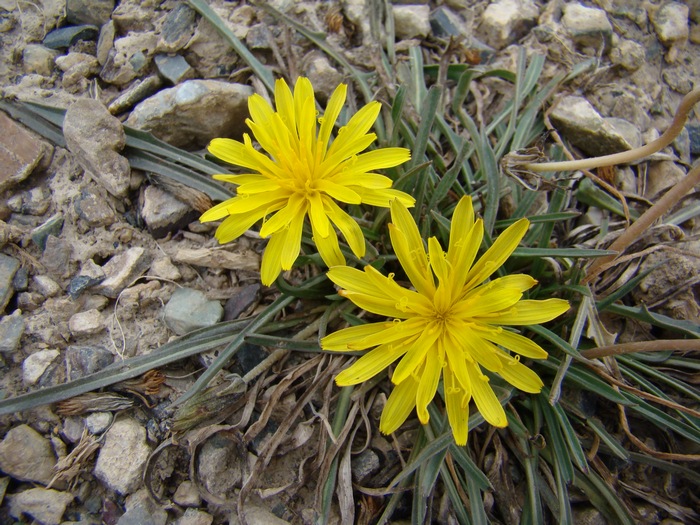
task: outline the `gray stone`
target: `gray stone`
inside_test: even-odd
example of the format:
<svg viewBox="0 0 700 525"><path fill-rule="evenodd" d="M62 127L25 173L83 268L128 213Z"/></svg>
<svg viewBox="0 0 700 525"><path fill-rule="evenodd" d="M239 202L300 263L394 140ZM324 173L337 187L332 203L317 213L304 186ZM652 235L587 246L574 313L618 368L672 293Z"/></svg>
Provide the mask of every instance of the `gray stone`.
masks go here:
<svg viewBox="0 0 700 525"><path fill-rule="evenodd" d="M86 311L74 314L69 320L69 329L72 335L77 337L96 334L104 330L105 326L105 322L104 317L100 311L96 309L91 309Z"/></svg>
<svg viewBox="0 0 700 525"><path fill-rule="evenodd" d="M641 133L637 127L626 119L615 117L604 118L605 124L609 125L610 129L621 136L627 144L631 147L630 149L636 148L642 146L642 140Z"/></svg>
<svg viewBox="0 0 700 525"><path fill-rule="evenodd" d="M10 430L0 444L0 468L3 472L20 481L37 482L47 485L53 476L53 470L56 460L50 442L28 425L21 425Z"/></svg>
<svg viewBox="0 0 700 525"><path fill-rule="evenodd" d="M609 47L612 37L613 32L612 27L605 11L601 9L591 8L575 3L571 3L564 6L564 13L562 19L562 23L572 40L579 46L598 48L602 46Z"/></svg>
<svg viewBox="0 0 700 525"><path fill-rule="evenodd" d="M604 155L629 150L633 147L619 130L615 128L616 119L604 119L585 98L576 96L569 96L562 98L550 115L552 122L563 135L574 145L588 154L593 156Z"/></svg>
<svg viewBox="0 0 700 525"><path fill-rule="evenodd" d="M31 238L34 243L43 250L45 250L47 241L50 236L58 237L61 233L64 221L63 216L59 214L55 214L39 226L32 230L31 234Z"/></svg>
<svg viewBox="0 0 700 525"><path fill-rule="evenodd" d="M80 218L84 220L91 226L108 226L117 221L117 215L105 198L94 188L85 188L79 195L74 198L73 205L75 210Z"/></svg>
<svg viewBox="0 0 700 525"><path fill-rule="evenodd" d="M45 297L53 297L57 295L61 292L61 287L55 280L50 277L46 275L36 275L33 279L36 289L39 293Z"/></svg>
<svg viewBox="0 0 700 525"><path fill-rule="evenodd" d="M268 25L263 23L258 23L251 25L246 34L245 41L246 45L249 49L260 50L270 50L270 38L272 34Z"/></svg>
<svg viewBox="0 0 700 525"><path fill-rule="evenodd" d="M61 435L69 442L75 444L80 441L85 425L82 417L74 416L67 416L63 421L63 423Z"/></svg>
<svg viewBox="0 0 700 525"><path fill-rule="evenodd" d="M13 211L17 213L39 216L44 215L48 209L51 203L51 196L47 189L43 187L36 187L26 191L22 192L9 199L7 203L9 208Z"/></svg>
<svg viewBox="0 0 700 525"><path fill-rule="evenodd" d="M20 267L15 274L14 278L12 280L12 285L16 291L27 291L29 283L29 276L28 272L26 268Z"/></svg>
<svg viewBox="0 0 700 525"><path fill-rule="evenodd" d="M103 482L111 489L123 495L134 492L141 483L143 469L151 451L146 441L146 430L136 420L129 418L117 419L106 434L104 444L99 452L94 471L95 476Z"/></svg>
<svg viewBox="0 0 700 525"><path fill-rule="evenodd" d="M430 7L427 5L392 5L392 12L394 20L396 38L403 39L424 38L428 36L431 30L430 19Z"/></svg>
<svg viewBox="0 0 700 525"><path fill-rule="evenodd" d="M99 64L95 56L86 53L76 52L71 52L67 54L57 57L55 61L56 66L62 71L65 72L77 67L81 67L86 70L91 70L95 75L99 70Z"/></svg>
<svg viewBox="0 0 700 525"><path fill-rule="evenodd" d="M524 36L536 23L539 12L537 7L532 0L499 0L488 5L482 16L482 21L479 29L484 36L484 41L489 45L499 49L503 48Z"/></svg>
<svg viewBox="0 0 700 525"><path fill-rule="evenodd" d="M46 240L44 251L40 260L48 272L52 275L64 278L68 277L71 273L70 261L72 252L71 246L68 242L53 235L49 235Z"/></svg>
<svg viewBox="0 0 700 525"><path fill-rule="evenodd" d="M612 63L621 66L630 71L635 71L645 64L645 48L640 44L631 40L623 39L610 52L610 58Z"/></svg>
<svg viewBox="0 0 700 525"><path fill-rule="evenodd" d="M76 299L84 290L104 280L105 276L104 270L91 259L83 263L80 274L72 278L70 282L67 290L72 299Z"/></svg>
<svg viewBox="0 0 700 525"><path fill-rule="evenodd" d="M179 281L182 277L181 273L178 268L174 265L169 257L165 256L157 259L151 264L149 274L158 277L172 281Z"/></svg>
<svg viewBox="0 0 700 525"><path fill-rule="evenodd" d="M258 283L255 283L244 286L235 293L226 301L224 309L225 313L224 320L235 320L257 300L262 286Z"/></svg>
<svg viewBox="0 0 700 525"><path fill-rule="evenodd" d="M107 297L114 298L147 270L150 264L150 255L145 252L144 248L138 247L134 247L126 251L111 258L102 268L106 276L104 280L94 287L95 292L99 293Z"/></svg>
<svg viewBox="0 0 700 525"><path fill-rule="evenodd" d="M102 346L72 345L66 349L65 357L66 371L67 378L72 381L101 370L113 363L114 359L114 355L106 348Z"/></svg>
<svg viewBox="0 0 700 525"><path fill-rule="evenodd" d="M56 59L56 64L63 72L61 82L64 89L72 93L86 90L88 84L87 79L96 76L100 71L100 65L96 57L86 53L73 52Z"/></svg>
<svg viewBox="0 0 700 525"><path fill-rule="evenodd" d="M15 291L12 284L14 276L20 265L19 261L7 255L0 253L0 313L4 311L11 298Z"/></svg>
<svg viewBox="0 0 700 525"><path fill-rule="evenodd" d="M656 11L649 14L655 31L660 41L666 46L685 41L689 35L689 7L683 3L677 2L670 2L663 5Z"/></svg>
<svg viewBox="0 0 700 525"><path fill-rule="evenodd" d="M167 512L153 501L150 497L146 489L142 488L138 492L126 498L126 511L118 520L117 525L166 525L168 517Z"/></svg>
<svg viewBox="0 0 700 525"><path fill-rule="evenodd" d="M152 75L145 78L134 81L122 94L109 104L108 108L109 112L115 115L119 114L131 108L146 98L158 91L162 84L161 78L157 75Z"/></svg>
<svg viewBox="0 0 700 525"><path fill-rule="evenodd" d="M326 55L318 52L312 52L307 55L304 60L303 69L305 75L311 82L314 87L315 93L320 102L325 104L334 91L343 80L343 75L336 69L331 64Z"/></svg>
<svg viewBox="0 0 700 525"><path fill-rule="evenodd" d="M29 355L23 362L22 367L23 377L23 381L26 386L31 386L37 383L47 369L56 359L61 353L57 350L48 350L42 350Z"/></svg>
<svg viewBox="0 0 700 525"><path fill-rule="evenodd" d="M89 24L97 26L101 26L109 21L115 6L115 0L66 0L66 19L69 23L78 24Z"/></svg>
<svg viewBox="0 0 700 525"><path fill-rule="evenodd" d="M130 168L128 160L118 153L125 147L125 135L122 125L119 120L112 116L99 101L92 99L79 99L67 109L63 126L63 130L68 149L74 154L78 162L89 176L98 182L110 193L116 197L124 197L129 192Z"/></svg>
<svg viewBox="0 0 700 525"><path fill-rule="evenodd" d="M645 188L644 197L648 199L653 199L659 196L685 178L686 174L682 168L672 161L667 160L650 163L647 174L647 183Z"/></svg>
<svg viewBox="0 0 700 525"><path fill-rule="evenodd" d="M210 301L201 291L185 288L178 288L165 306L164 318L166 325L178 335L182 335L198 328L215 325L223 318L223 308L218 301Z"/></svg>
<svg viewBox="0 0 700 525"><path fill-rule="evenodd" d="M249 503L245 508L243 512L247 525L290 525L290 522L280 518L266 508L261 506ZM236 511L233 511L230 516L229 521L229 525L241 525Z"/></svg>
<svg viewBox="0 0 700 525"><path fill-rule="evenodd" d="M218 137L240 137L245 130L244 120L248 116L247 99L253 93L251 88L247 86L212 80L188 80L178 86L163 90L140 103L132 112L126 122L130 126L150 132L174 146L192 149L203 147L212 139Z"/></svg>
<svg viewBox="0 0 700 525"><path fill-rule="evenodd" d="M67 48L81 40L95 40L99 32L99 28L93 25L81 25L77 26L72 26L56 29L47 34L42 43L46 47L53 49L63 49Z"/></svg>
<svg viewBox="0 0 700 525"><path fill-rule="evenodd" d="M184 48L194 34L195 28L195 11L184 3L180 4L167 14L161 28L160 43L160 47L171 52L178 51Z"/></svg>
<svg viewBox="0 0 700 525"><path fill-rule="evenodd" d="M52 489L36 488L32 488L22 492L9 496L10 504L10 515L18 519L22 518L25 513L44 525L58 525L62 522L62 518L68 505L72 502L74 498L72 494Z"/></svg>
<svg viewBox="0 0 700 525"><path fill-rule="evenodd" d="M21 338L24 333L26 325L21 311L16 310L10 315L5 315L0 320L0 354L9 354L15 352L19 346Z"/></svg>
<svg viewBox="0 0 700 525"><path fill-rule="evenodd" d="M0 172L0 192L3 192L23 181L36 169L50 159L54 148L33 132L29 131L9 117L6 113L0 111L0 128L2 132L0 136L0 164L3 168Z"/></svg>
<svg viewBox="0 0 700 525"><path fill-rule="evenodd" d="M166 80L175 85L194 76L195 72L193 68L189 64L182 55L171 55L159 54L154 57L155 63L159 73Z"/></svg>
<svg viewBox="0 0 700 525"><path fill-rule="evenodd" d="M363 485L366 480L380 469L381 466L379 457L375 451L371 449L367 449L358 455L353 457L351 461L352 468L351 469L353 482Z"/></svg>
<svg viewBox="0 0 700 525"><path fill-rule="evenodd" d="M96 57L100 65L104 66L109 57L109 53L113 46L116 34L116 30L114 22L111 20L103 25L100 31L96 51Z"/></svg>
<svg viewBox="0 0 700 525"><path fill-rule="evenodd" d="M700 155L700 124L690 123L685 125L688 132L690 145L690 150L691 154L696 155Z"/></svg>
<svg viewBox="0 0 700 525"><path fill-rule="evenodd" d="M114 418L110 412L94 412L85 417L85 425L89 432L94 435L100 435L108 429Z"/></svg>
<svg viewBox="0 0 700 525"><path fill-rule="evenodd" d="M174 525L210 525L213 521L213 516L203 511L191 508L188 508L183 515L174 522Z"/></svg>
<svg viewBox="0 0 700 525"><path fill-rule="evenodd" d="M46 47L38 44L28 44L24 49L22 53L23 67L24 72L30 74L34 73L45 76L49 76L53 73L54 63L54 59L59 55L58 51Z"/></svg>
<svg viewBox="0 0 700 525"><path fill-rule="evenodd" d="M132 31L125 36L114 41L113 47L109 52L99 77L106 82L118 86L123 86L145 73L150 63L151 54L157 45L158 37L154 32L137 33Z"/></svg>
<svg viewBox="0 0 700 525"><path fill-rule="evenodd" d="M188 205L182 202L169 193L156 186L148 186L143 193L143 199L141 215L154 238L161 238L184 227L199 215L196 211L192 210Z"/></svg>
<svg viewBox="0 0 700 525"><path fill-rule="evenodd" d="M194 483L188 480L186 480L179 485L173 496L173 501L179 505L186 507L198 507L201 503L201 497Z"/></svg>

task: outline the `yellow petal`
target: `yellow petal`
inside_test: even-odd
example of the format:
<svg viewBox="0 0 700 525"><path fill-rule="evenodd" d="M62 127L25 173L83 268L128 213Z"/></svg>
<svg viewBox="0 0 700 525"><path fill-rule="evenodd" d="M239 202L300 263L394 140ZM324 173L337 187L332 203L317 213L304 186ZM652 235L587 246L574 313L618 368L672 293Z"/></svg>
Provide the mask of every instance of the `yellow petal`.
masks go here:
<svg viewBox="0 0 700 525"><path fill-rule="evenodd" d="M511 351L530 358L537 359L546 359L549 354L536 343L530 339L519 334L505 330L499 327L489 327L489 329L479 330L479 333L482 337Z"/></svg>
<svg viewBox="0 0 700 525"><path fill-rule="evenodd" d="M249 229L265 215L266 211L263 209L247 214L230 216L226 218L216 230L215 236L220 243L223 244L233 241Z"/></svg>
<svg viewBox="0 0 700 525"><path fill-rule="evenodd" d="M390 188L384 189L372 189L353 186L353 190L359 195L363 204L388 208L393 200L397 200L407 207L412 207L415 203L415 199L411 196L401 191Z"/></svg>
<svg viewBox="0 0 700 525"><path fill-rule="evenodd" d="M357 112L350 120L347 125L340 129L336 138L328 150L327 159L338 154L344 158L357 152L352 150L355 148L349 148L354 142L366 134L374 123L381 109L381 103L374 101L366 105ZM350 154L345 152L350 150Z"/></svg>
<svg viewBox="0 0 700 525"><path fill-rule="evenodd" d="M281 258L281 265L283 270L290 270L300 253L302 233L305 214L298 214L292 219L286 232L286 237Z"/></svg>
<svg viewBox="0 0 700 525"><path fill-rule="evenodd" d="M328 234L325 238L315 234L314 229L312 224L313 240L325 264L330 268L336 266L344 266L346 261L340 249L337 234L333 228L329 228Z"/></svg>
<svg viewBox="0 0 700 525"><path fill-rule="evenodd" d="M471 269L467 277L465 288L469 289L481 283L493 274L507 259L517 247L520 241L526 233L530 222L526 219L521 219L501 233L494 243Z"/></svg>
<svg viewBox="0 0 700 525"><path fill-rule="evenodd" d="M364 236L361 229L355 220L330 199L325 200L326 207L326 211L330 219L340 231L343 235L348 244L355 255L360 258L364 256L366 248Z"/></svg>
<svg viewBox="0 0 700 525"><path fill-rule="evenodd" d="M509 383L522 391L530 393L539 393L543 386L543 382L536 373L515 359L509 356L501 355L501 358L504 364L498 374Z"/></svg>
<svg viewBox="0 0 700 525"><path fill-rule="evenodd" d="M356 305L365 310L379 315L391 318L405 318L406 314L405 310L398 308L402 306L400 302L394 299L379 298L373 295L362 294L346 290L341 290L340 295L345 297Z"/></svg>
<svg viewBox="0 0 700 525"><path fill-rule="evenodd" d="M408 344L389 344L382 345L366 353L348 368L340 372L336 378L336 383L340 386L348 386L357 384L366 381L370 379L384 370L397 359L406 352L410 345Z"/></svg>
<svg viewBox="0 0 700 525"><path fill-rule="evenodd" d="M298 194L294 193L289 199L287 205L276 213L262 225L260 232L261 237L267 237L286 228L299 216L303 219L306 213L307 201ZM248 198L250 200L254 198L262 199L265 195L256 195Z"/></svg>
<svg viewBox="0 0 700 525"><path fill-rule="evenodd" d="M386 189L392 187L393 181L388 177L373 173L355 173L349 170L335 176L331 179L337 184L353 186L359 186L370 189Z"/></svg>
<svg viewBox="0 0 700 525"><path fill-rule="evenodd" d="M371 334L348 345L348 349L355 350L362 350L370 347L389 343L393 343L418 336L423 330L427 323L423 318L411 318L403 321L395 320L393 322L383 323L386 327L384 330Z"/></svg>
<svg viewBox="0 0 700 525"><path fill-rule="evenodd" d="M342 202L353 204L357 204L361 203L361 198L356 192L346 186L338 184L329 180L323 179L316 182L317 189Z"/></svg>
<svg viewBox="0 0 700 525"><path fill-rule="evenodd" d="M395 386L386 403L380 419L380 431L384 434L390 434L397 430L405 421L416 405L416 394L418 386L418 382L411 376L401 383Z"/></svg>
<svg viewBox="0 0 700 525"><path fill-rule="evenodd" d="M444 252L436 237L431 237L428 239L429 257L430 265L433 271L441 283L446 283L449 277L448 272L448 268Z"/></svg>
<svg viewBox="0 0 700 525"><path fill-rule="evenodd" d="M514 306L508 310L497 314L493 314L483 320L487 323L501 325L531 325L543 323L551 320L565 313L569 308L569 304L567 301L553 298L544 300L521 300Z"/></svg>
<svg viewBox="0 0 700 525"><path fill-rule="evenodd" d="M465 356L465 349L459 341L451 334L451 330L446 332L444 340L444 345L446 352L446 357L448 366L461 387L464 395L471 397L471 392L470 381L466 364L467 360Z"/></svg>
<svg viewBox="0 0 700 525"><path fill-rule="evenodd" d="M329 100L324 115L321 120L321 124L318 137L318 158L322 159L325 156L332 131L334 126L341 111L346 98L347 88L347 84L340 84L334 91Z"/></svg>
<svg viewBox="0 0 700 525"><path fill-rule="evenodd" d="M431 300L435 292L435 286L432 274L427 265L427 256L421 242L418 246L411 245L407 237L402 230L398 228L393 224L389 224L389 231L393 249L401 265L409 279L418 292Z"/></svg>
<svg viewBox="0 0 700 525"><path fill-rule="evenodd" d="M410 160L410 150L403 148L390 147L388 148L382 148L358 155L347 167L358 173L365 173L380 169L392 167L396 166Z"/></svg>
<svg viewBox="0 0 700 525"><path fill-rule="evenodd" d="M276 109L281 118L288 130L294 134L296 134L296 119L294 107L294 102L292 93L284 79L280 78L276 80L275 87L275 101Z"/></svg>
<svg viewBox="0 0 700 525"><path fill-rule="evenodd" d="M392 383L397 384L402 382L411 375L417 372L422 366L424 360L429 353L435 352L435 345L436 341L441 335L441 329L431 323L420 335L416 341L412 344L397 366L392 376Z"/></svg>
<svg viewBox="0 0 700 525"><path fill-rule="evenodd" d="M416 409L419 420L423 424L427 424L429 420L429 415L427 407L435 395L443 367L444 359L444 350L439 339L436 343L436 352L430 358L425 360L423 369L421 375L416 397Z"/></svg>
<svg viewBox="0 0 700 525"><path fill-rule="evenodd" d="M389 322L381 322L377 323L370 323L349 327L330 334L321 339L321 347L325 350L345 351L349 350L351 343L355 349L362 350L376 345L372 344L368 344L362 348L358 343L373 335L380 334L392 329L395 323Z"/></svg>
<svg viewBox="0 0 700 525"><path fill-rule="evenodd" d="M326 237L329 235L330 223L324 207L324 198L317 192L312 192L307 196L309 203L308 210L311 223L313 227L315 236Z"/></svg>
<svg viewBox="0 0 700 525"><path fill-rule="evenodd" d="M263 254L261 268L261 281L263 285L270 286L275 282L281 271L282 267L281 262L281 258L287 233L283 231L272 235L267 245Z"/></svg>
<svg viewBox="0 0 700 525"><path fill-rule="evenodd" d="M503 427L507 426L507 419L503 408L489 383L488 378L478 369L476 365L470 365L468 368L472 389L473 398L479 411L487 422L497 427Z"/></svg>
<svg viewBox="0 0 700 525"><path fill-rule="evenodd" d="M452 372L450 364L444 368L444 383L445 401L448 418L456 444L460 446L466 445L468 436L469 402L470 398L469 394L464 391Z"/></svg>

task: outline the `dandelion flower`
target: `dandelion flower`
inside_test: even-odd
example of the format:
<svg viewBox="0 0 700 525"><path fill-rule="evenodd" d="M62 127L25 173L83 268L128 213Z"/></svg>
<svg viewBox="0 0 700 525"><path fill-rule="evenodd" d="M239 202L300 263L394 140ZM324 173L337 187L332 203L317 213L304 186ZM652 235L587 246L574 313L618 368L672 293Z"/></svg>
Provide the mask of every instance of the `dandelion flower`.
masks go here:
<svg viewBox="0 0 700 525"><path fill-rule="evenodd" d="M410 151L404 148L385 148L363 153L376 139L376 135L369 132L380 111L380 102L371 102L357 112L331 141L331 134L346 99L347 85L339 85L330 98L324 115L318 122L313 87L308 79L299 77L293 93L282 78L277 81L275 87L275 111L261 95L253 94L248 102L251 119L245 120L260 146L269 156L255 149L248 134L244 134L243 142L223 138L213 139L208 148L209 152L225 162L248 169L250 173L235 175L214 175L216 179L238 185L237 196L216 205L201 216L201 222L223 220L215 234L220 243L231 242L263 218L260 236L270 239L263 256L261 274L262 284L271 285L282 270L289 270L300 253L303 226L307 215L310 219L313 240L324 262L329 266L346 264L340 249L336 228L340 231L354 254L361 258L365 252L365 237L356 221L337 204L365 204L386 207L395 199L410 207L415 202L411 196L391 188L392 180L373 171L398 165L410 159Z"/></svg>
<svg viewBox="0 0 700 525"><path fill-rule="evenodd" d="M392 201L390 232L393 249L415 290L407 289L368 265L363 271L345 266L332 267L327 274L342 289L340 293L362 309L393 320L350 327L324 337L321 343L325 350L363 350L375 347L336 377L339 386L354 385L368 380L400 358L391 377L394 387L381 416L380 429L385 434L394 432L415 408L422 425L429 421L428 405L435 395L442 376L447 414L457 444L467 444L469 401L474 400L477 409L490 424L499 427L507 426L506 414L482 369L498 374L510 384L526 392L538 393L543 385L541 379L520 361L520 356L544 360L548 354L533 341L506 327L533 325L551 320L568 310L568 302L560 299L534 300L523 299L523 293L535 285L537 281L528 275L516 274L488 280L512 253L528 229L529 221L521 219L504 231L479 260L475 260L483 235L483 222L475 219L470 198L464 197L454 211L448 249L445 254L435 236L428 239L427 253L414 220L402 202Z"/></svg>

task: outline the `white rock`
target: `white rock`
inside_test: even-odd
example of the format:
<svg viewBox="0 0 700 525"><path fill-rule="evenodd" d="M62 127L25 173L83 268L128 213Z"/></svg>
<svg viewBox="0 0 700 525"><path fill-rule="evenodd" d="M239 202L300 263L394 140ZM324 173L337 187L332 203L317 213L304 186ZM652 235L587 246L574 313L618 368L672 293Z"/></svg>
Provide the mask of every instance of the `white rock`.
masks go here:
<svg viewBox="0 0 700 525"><path fill-rule="evenodd" d="M50 277L46 275L38 275L33 278L36 288L39 293L45 297L52 297L56 295L61 291L61 287L59 285L55 280Z"/></svg>
<svg viewBox="0 0 700 525"><path fill-rule="evenodd" d="M562 22L573 41L580 46L590 46L596 48L600 47L601 44L606 46L610 44L613 32L612 27L605 11L601 9L591 8L576 3L572 3L564 6Z"/></svg>
<svg viewBox="0 0 700 525"><path fill-rule="evenodd" d="M632 40L623 39L610 51L610 58L613 64L619 65L630 71L635 71L643 65L646 59L645 56L645 50L642 45Z"/></svg>
<svg viewBox="0 0 700 525"><path fill-rule="evenodd" d="M178 268L174 265L169 257L165 256L157 259L151 264L150 270L150 274L161 278L176 281L180 280L182 276Z"/></svg>
<svg viewBox="0 0 700 525"><path fill-rule="evenodd" d="M72 494L51 489L37 488L32 488L20 493L8 496L10 501L10 514L15 518L20 519L24 513L31 516L36 520L44 525L60 525L67 506L72 502L74 498Z"/></svg>
<svg viewBox="0 0 700 525"><path fill-rule="evenodd" d="M430 9L428 5L392 5L392 10L394 21L396 36L400 39L424 38L430 34L431 28L429 19L430 13Z"/></svg>
<svg viewBox="0 0 700 525"><path fill-rule="evenodd" d="M85 419L85 424L88 430L91 434L96 435L103 433L113 421L113 415L109 412L95 412L88 415Z"/></svg>
<svg viewBox="0 0 700 525"><path fill-rule="evenodd" d="M499 0L489 4L483 14L480 30L484 35L486 43L499 49L505 47L525 35L527 31L535 25L539 12L537 7L532 0Z"/></svg>
<svg viewBox="0 0 700 525"><path fill-rule="evenodd" d="M659 8L655 13L651 13L651 20L655 31L659 39L664 45L669 46L680 41L685 41L689 35L689 25L688 21L689 15L689 7L679 2L670 2Z"/></svg>
<svg viewBox="0 0 700 525"><path fill-rule="evenodd" d="M45 76L50 76L53 71L55 57L60 53L58 51L50 49L38 44L28 44L24 49L22 53L23 67L24 72L29 74L34 73Z"/></svg>
<svg viewBox="0 0 700 525"><path fill-rule="evenodd" d="M151 450L146 441L146 430L136 421L132 419L119 419L112 426L106 435L104 444L98 456L94 471L95 476L102 481L111 489L121 494L128 494L135 491L141 483L143 469L148 458Z"/></svg>
<svg viewBox="0 0 700 525"><path fill-rule="evenodd" d="M69 331L75 336L89 335L98 333L103 330L105 324L103 314L98 310L92 309L84 312L80 312L73 315L69 320Z"/></svg>
<svg viewBox="0 0 700 525"><path fill-rule="evenodd" d="M57 350L41 350L30 355L25 359L22 366L23 372L23 380L26 386L34 385L40 378L49 366L61 353Z"/></svg>
<svg viewBox="0 0 700 525"><path fill-rule="evenodd" d="M198 507L201 503L201 497L195 485L190 481L183 481L178 487L173 497L173 501L179 505L187 507Z"/></svg>
<svg viewBox="0 0 700 525"><path fill-rule="evenodd" d="M150 264L150 258L142 247L133 247L126 251L111 258L102 268L106 277L104 280L94 287L94 291L102 294L108 297L116 298L119 293L147 270Z"/></svg>
<svg viewBox="0 0 700 525"><path fill-rule="evenodd" d="M16 479L23 481L37 482L46 484L53 478L53 470L56 460L50 442L35 430L27 425L21 425L10 430L0 444L0 470Z"/></svg>
<svg viewBox="0 0 700 525"><path fill-rule="evenodd" d="M174 525L210 525L213 521L213 516L205 512L196 509L188 508L183 515L174 522Z"/></svg>

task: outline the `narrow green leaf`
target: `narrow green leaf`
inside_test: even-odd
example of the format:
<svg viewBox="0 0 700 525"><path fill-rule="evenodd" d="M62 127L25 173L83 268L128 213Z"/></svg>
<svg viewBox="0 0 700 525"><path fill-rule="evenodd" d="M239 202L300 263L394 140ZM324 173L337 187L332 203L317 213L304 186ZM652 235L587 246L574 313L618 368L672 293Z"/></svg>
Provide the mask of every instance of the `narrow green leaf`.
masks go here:
<svg viewBox="0 0 700 525"><path fill-rule="evenodd" d="M596 418L586 418L586 424L600 437L601 441L607 445L609 450L616 456L621 459L626 461L630 458L630 454L619 442L616 438L614 438Z"/></svg>

